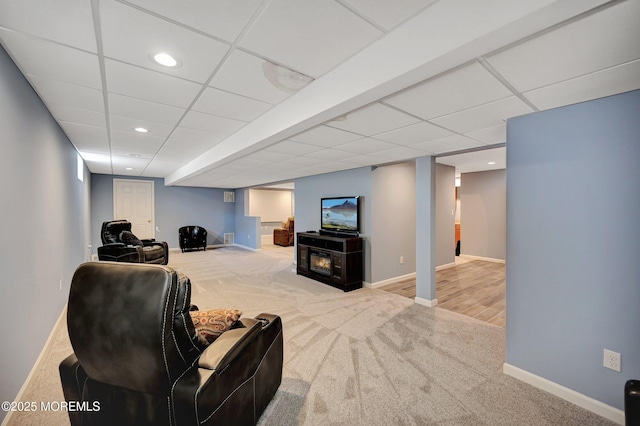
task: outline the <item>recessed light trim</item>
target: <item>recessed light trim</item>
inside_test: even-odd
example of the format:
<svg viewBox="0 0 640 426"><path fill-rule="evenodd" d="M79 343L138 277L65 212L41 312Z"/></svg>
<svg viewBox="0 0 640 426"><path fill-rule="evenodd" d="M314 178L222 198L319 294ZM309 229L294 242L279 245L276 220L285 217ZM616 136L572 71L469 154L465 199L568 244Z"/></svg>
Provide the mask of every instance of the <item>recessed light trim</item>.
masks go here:
<svg viewBox="0 0 640 426"><path fill-rule="evenodd" d="M161 52L156 54L152 57L155 62L166 67L168 67L172 68L178 66L179 64L178 60L169 54L165 52Z"/></svg>
<svg viewBox="0 0 640 426"><path fill-rule="evenodd" d="M143 127L137 127L133 129L135 130L134 131L138 132L139 133L148 133L149 131L149 130Z"/></svg>
<svg viewBox="0 0 640 426"><path fill-rule="evenodd" d="M126 167L126 170L131 171L134 169L131 167Z"/></svg>
<svg viewBox="0 0 640 426"><path fill-rule="evenodd" d="M494 165L497 163L495 161L492 161L488 162L488 165Z"/></svg>

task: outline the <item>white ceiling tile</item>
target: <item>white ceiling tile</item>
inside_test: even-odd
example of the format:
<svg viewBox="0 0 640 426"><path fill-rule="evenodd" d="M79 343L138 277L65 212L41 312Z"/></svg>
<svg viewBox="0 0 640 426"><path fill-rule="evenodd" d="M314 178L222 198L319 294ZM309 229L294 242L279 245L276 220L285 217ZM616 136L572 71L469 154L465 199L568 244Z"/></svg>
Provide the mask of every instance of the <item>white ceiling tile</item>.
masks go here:
<svg viewBox="0 0 640 426"><path fill-rule="evenodd" d="M379 158L367 155L356 155L358 156L342 159L337 161L340 162L345 163L353 167L360 167L373 165L381 163L381 159Z"/></svg>
<svg viewBox="0 0 640 426"><path fill-rule="evenodd" d="M112 165L115 173L122 172L126 172L130 174L137 174L141 173L146 166L150 163L150 158L146 158L136 157L117 155L112 155ZM135 169L131 171L126 170L127 166Z"/></svg>
<svg viewBox="0 0 640 426"><path fill-rule="evenodd" d="M104 112L104 99L102 91L39 77L32 75L28 75L29 80L46 104L53 104L99 112Z"/></svg>
<svg viewBox="0 0 640 426"><path fill-rule="evenodd" d="M289 138L290 140L302 142L318 146L326 147L330 147L362 138L362 135L356 134L331 127L321 125L312 128L302 133L296 135Z"/></svg>
<svg viewBox="0 0 640 426"><path fill-rule="evenodd" d="M477 140L483 143L490 144L502 143L506 142L506 123L504 123L499 125L466 133L464 134L467 136Z"/></svg>
<svg viewBox="0 0 640 426"><path fill-rule="evenodd" d="M277 153L271 151L261 150L248 155L243 158L248 159L254 159L259 160L266 161L270 163L276 163L275 165L280 162L288 159L294 158L294 156L290 154Z"/></svg>
<svg viewBox="0 0 640 426"><path fill-rule="evenodd" d="M407 112L425 119L429 119L441 116L510 96L512 92L508 89L483 67L479 63L475 62L469 65L454 71L443 74L402 92L385 99L384 102Z"/></svg>
<svg viewBox="0 0 640 426"><path fill-rule="evenodd" d="M170 140L175 141L185 141L202 144L205 144L211 147L215 146L216 144L225 139L225 135L193 129L180 126L174 132L170 138Z"/></svg>
<svg viewBox="0 0 640 426"><path fill-rule="evenodd" d="M108 96L109 109L110 113L115 115L170 125L176 125L184 113L185 109L125 96L109 93Z"/></svg>
<svg viewBox="0 0 640 426"><path fill-rule="evenodd" d="M329 126L353 132L365 136L369 136L393 130L419 122L419 119L395 110L379 103L375 103L368 106L348 114L342 118L325 123Z"/></svg>
<svg viewBox="0 0 640 426"><path fill-rule="evenodd" d="M348 158L353 156L353 154L347 152L329 148L323 149L319 151L311 153L305 155L305 157L323 161L337 161L344 158Z"/></svg>
<svg viewBox="0 0 640 426"><path fill-rule="evenodd" d="M200 83L207 81L228 50L228 45L153 16L130 6L111 0L102 0L100 4L103 47L105 56L171 75L177 76ZM179 61L179 66L173 67L167 67L156 63L152 58L155 54L163 52L169 54Z"/></svg>
<svg viewBox="0 0 640 426"><path fill-rule="evenodd" d="M27 36L11 31L0 29L0 38L23 72L47 78L101 90L102 84L97 55L36 38Z"/></svg>
<svg viewBox="0 0 640 426"><path fill-rule="evenodd" d="M412 145L411 147L432 154L439 154L451 152L484 146L484 144L473 139L460 135L453 136Z"/></svg>
<svg viewBox="0 0 640 426"><path fill-rule="evenodd" d="M117 131L129 133L141 138L152 137L159 137L165 139L171 132L174 128L174 126L160 123L126 117L119 116L111 114L110 117L110 127L112 131ZM134 128L138 127L146 128L149 132L145 133L134 132Z"/></svg>
<svg viewBox="0 0 640 426"><path fill-rule="evenodd" d="M74 141L74 145L81 151L87 150L92 152L103 150L108 151L109 143L106 128L90 126L61 121L59 123L62 128L70 139Z"/></svg>
<svg viewBox="0 0 640 426"><path fill-rule="evenodd" d="M449 136L455 134L450 131L426 122L421 122L395 130L375 135L374 138L402 145L409 145Z"/></svg>
<svg viewBox="0 0 640 426"><path fill-rule="evenodd" d="M336 149L352 153L359 154L368 154L399 147L392 143L391 143L371 138L363 138L356 141L346 143L335 147Z"/></svg>
<svg viewBox="0 0 640 426"><path fill-rule="evenodd" d="M387 0L341 0L346 4L378 25L388 30L396 26L435 2L435 0L395 0L391 2Z"/></svg>
<svg viewBox="0 0 640 426"><path fill-rule="evenodd" d="M185 127L225 135L229 135L246 125L246 122L231 119L203 113L190 110L180 123L181 127Z"/></svg>
<svg viewBox="0 0 640 426"><path fill-rule="evenodd" d="M112 174L111 162L106 163L93 161L86 161L85 159L85 163L91 172L91 173L98 174Z"/></svg>
<svg viewBox="0 0 640 426"><path fill-rule="evenodd" d="M201 87L200 85L168 75L107 59L105 63L107 84L108 91L114 93L160 103L184 108L191 104Z"/></svg>
<svg viewBox="0 0 640 426"><path fill-rule="evenodd" d="M240 46L267 58L310 76L317 77L333 68L357 52L382 35L382 32L337 2L331 1L303 0L292 1L284 0L272 0L250 30L240 42Z"/></svg>
<svg viewBox="0 0 640 426"><path fill-rule="evenodd" d="M298 142L289 140L285 140L272 145L265 149L266 151L285 154L289 154L299 156L318 151L322 149L320 147L303 143Z"/></svg>
<svg viewBox="0 0 640 426"><path fill-rule="evenodd" d="M295 91L287 90L275 80L270 81L266 76L272 76L267 71L273 68L273 64L251 54L238 50L234 50L211 81L210 86L235 93L265 102L273 104L277 104L290 96Z"/></svg>
<svg viewBox="0 0 640 426"><path fill-rule="evenodd" d="M96 53L97 52L91 5L91 1L63 0L27 0L11 1L0 1L0 26L34 35Z"/></svg>
<svg viewBox="0 0 640 426"><path fill-rule="evenodd" d="M397 147L391 149L368 154L372 157L379 158L387 162L405 160L423 156L426 154L422 151L411 147Z"/></svg>
<svg viewBox="0 0 640 426"><path fill-rule="evenodd" d="M514 96L503 99L445 116L430 120L434 123L457 132L464 133L476 130L499 125L503 123L506 119L532 112L534 111L521 100Z"/></svg>
<svg viewBox="0 0 640 426"><path fill-rule="evenodd" d="M525 97L542 110L563 106L634 90L640 89L640 59L629 63L562 82L524 93Z"/></svg>
<svg viewBox="0 0 640 426"><path fill-rule="evenodd" d="M596 14L591 15L487 58L490 64L519 91L526 91L555 83L640 58L640 26L637 21L640 16L640 1L627 1L618 3Z"/></svg>
<svg viewBox="0 0 640 426"><path fill-rule="evenodd" d="M128 0L132 3L189 26L203 32L220 38L230 42L234 41L240 33L260 4L262 0L185 0L178 2L171 0Z"/></svg>
<svg viewBox="0 0 640 426"><path fill-rule="evenodd" d="M63 121L95 127L99 127L106 128L106 122L104 113L60 105L49 105L48 108L51 113L57 121Z"/></svg>
<svg viewBox="0 0 640 426"><path fill-rule="evenodd" d="M155 154L160 148L166 139L163 137L158 137L140 133L116 131L112 130L110 133L112 150L119 150L127 154L130 153L149 154L150 153Z"/></svg>
<svg viewBox="0 0 640 426"><path fill-rule="evenodd" d="M302 156L299 157L296 157L292 159L283 161L285 162L282 163L285 164L289 167L294 166L297 168L307 168L316 164L317 164L318 160L313 158Z"/></svg>
<svg viewBox="0 0 640 426"><path fill-rule="evenodd" d="M225 117L243 121L251 121L258 117L271 108L272 104L261 101L236 94L220 90L209 86L202 94L194 105L193 110Z"/></svg>

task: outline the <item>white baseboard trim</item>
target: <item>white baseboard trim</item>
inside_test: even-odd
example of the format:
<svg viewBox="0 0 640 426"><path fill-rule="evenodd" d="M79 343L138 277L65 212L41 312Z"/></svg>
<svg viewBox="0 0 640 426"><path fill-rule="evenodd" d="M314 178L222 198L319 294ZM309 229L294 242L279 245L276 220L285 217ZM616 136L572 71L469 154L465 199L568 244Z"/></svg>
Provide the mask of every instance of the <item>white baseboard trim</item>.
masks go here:
<svg viewBox="0 0 640 426"><path fill-rule="evenodd" d="M504 362L503 367L503 373L550 393L578 406L592 412L618 424L624 425L625 421L625 415L623 411L568 388L524 370Z"/></svg>
<svg viewBox="0 0 640 426"><path fill-rule="evenodd" d="M416 273L414 272L400 276L394 277L384 280L371 283L369 282L363 282L363 286L367 288L377 288L386 285L405 280L410 279L416 279Z"/></svg>
<svg viewBox="0 0 640 426"><path fill-rule="evenodd" d="M503 259L493 258L477 256L473 255L465 254L460 254L460 257L471 260L479 260L497 263L500 263L505 264L507 260Z"/></svg>
<svg viewBox="0 0 640 426"><path fill-rule="evenodd" d="M258 252L262 251L261 247L260 249L253 248L243 245L235 243L231 244L223 245L225 246L233 246L250 251L254 252Z"/></svg>
<svg viewBox="0 0 640 426"><path fill-rule="evenodd" d="M456 263L454 262L451 263L442 265L436 267L435 270L438 271L450 268L456 266Z"/></svg>
<svg viewBox="0 0 640 426"><path fill-rule="evenodd" d="M414 300L416 304L418 304L431 308L433 308L437 306L438 302L437 298L432 300L426 299L419 297L416 296Z"/></svg>
<svg viewBox="0 0 640 426"><path fill-rule="evenodd" d="M39 366L46 351L50 345L54 337L56 329L57 329L61 321L66 320L66 316L67 304L65 303L62 311L54 325L39 355L31 369L25 381L13 401L21 401L23 395L26 390ZM8 412L1 424L3 426L8 425L14 411L8 411Z"/></svg>

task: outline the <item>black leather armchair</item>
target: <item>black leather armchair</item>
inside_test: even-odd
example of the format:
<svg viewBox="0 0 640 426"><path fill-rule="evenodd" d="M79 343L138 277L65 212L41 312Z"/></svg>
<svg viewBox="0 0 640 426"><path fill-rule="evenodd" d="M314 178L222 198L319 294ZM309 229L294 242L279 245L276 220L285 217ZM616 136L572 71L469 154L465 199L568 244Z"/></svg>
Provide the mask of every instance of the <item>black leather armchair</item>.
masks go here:
<svg viewBox="0 0 640 426"><path fill-rule="evenodd" d="M255 425L281 384L283 355L282 324L279 316L261 313L256 319L242 319L203 350L198 345L194 327L188 311L191 287L189 279L164 266L107 262L90 262L82 265L77 269L72 280L67 311L67 325L74 353L63 361L59 368L65 399L79 409L69 411L71 425Z"/></svg>
<svg viewBox="0 0 640 426"><path fill-rule="evenodd" d="M136 263L141 263L168 264L169 256L168 244L163 241L157 241L150 239L140 240L141 245L133 245L122 241L120 236L123 231L131 232L131 223L125 220L115 220L111 221L103 222L101 230L101 240L104 245L98 248L98 256L101 261L110 261Z"/></svg>
<svg viewBox="0 0 640 426"><path fill-rule="evenodd" d="M198 226L186 226L179 228L179 245L183 253L187 249L199 249L201 246L206 252L207 240L207 231L205 228Z"/></svg>

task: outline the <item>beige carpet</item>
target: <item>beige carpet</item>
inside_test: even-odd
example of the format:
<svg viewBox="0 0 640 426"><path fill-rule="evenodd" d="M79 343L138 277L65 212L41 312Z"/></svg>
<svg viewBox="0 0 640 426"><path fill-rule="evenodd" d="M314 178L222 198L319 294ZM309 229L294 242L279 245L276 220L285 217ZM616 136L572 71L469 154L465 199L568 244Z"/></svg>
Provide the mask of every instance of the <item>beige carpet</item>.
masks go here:
<svg viewBox="0 0 640 426"><path fill-rule="evenodd" d="M188 275L194 284L192 301L202 308L237 307L250 317L265 312L280 314L284 324L285 360L282 386L260 420L261 425L606 425L613 423L501 373L504 360L504 329L482 323L438 308L432 309L414 304L412 300L379 290L362 289L347 293L295 274L292 247L265 246L263 251L255 253L232 247L189 253L172 252L170 265ZM28 401L59 401L63 399L56 365L71 351L64 323L58 329L22 399ZM66 413L15 413L9 425L68 425Z"/></svg>

